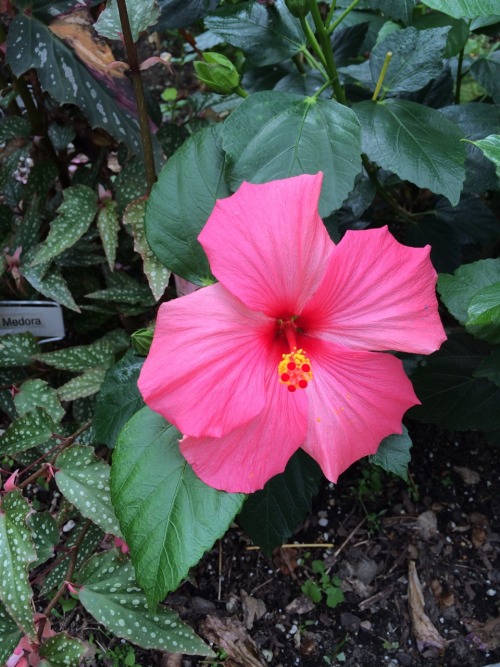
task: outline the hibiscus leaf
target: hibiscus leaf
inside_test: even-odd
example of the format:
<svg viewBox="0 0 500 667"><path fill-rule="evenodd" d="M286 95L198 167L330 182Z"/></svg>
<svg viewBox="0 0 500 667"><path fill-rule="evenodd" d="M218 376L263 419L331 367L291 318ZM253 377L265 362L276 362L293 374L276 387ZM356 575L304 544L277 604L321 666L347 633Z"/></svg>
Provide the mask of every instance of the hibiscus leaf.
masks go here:
<svg viewBox="0 0 500 667"><path fill-rule="evenodd" d="M143 266L152 294L157 301L162 297L168 284L171 272L162 264L152 251L147 239L145 231L145 215L146 203L145 199L139 199L130 203L126 208L123 219L124 224L130 227L134 240L134 250L140 254L143 261Z"/></svg>
<svg viewBox="0 0 500 667"><path fill-rule="evenodd" d="M197 238L213 209L215 200L230 196L230 190L224 179L224 155L222 151L220 135L221 126L210 126L188 139L166 164L153 188L147 204L145 220L147 239L151 248L160 261L171 271L195 284L204 285L211 281L211 275L207 258Z"/></svg>
<svg viewBox="0 0 500 667"><path fill-rule="evenodd" d="M122 531L130 548L138 582L144 590L151 607L163 599L168 592L176 589L189 570L226 530L240 508L245 496L241 494L229 494L211 488L198 479L180 453L178 445L180 434L159 415L146 407L134 415L122 430L114 452L111 483L113 503L119 519Z"/></svg>
<svg viewBox="0 0 500 667"><path fill-rule="evenodd" d="M44 641L39 651L40 656L45 659L47 667L78 667L80 660L86 649L84 643L78 639L70 636L66 632L62 632L50 637Z"/></svg>
<svg viewBox="0 0 500 667"><path fill-rule="evenodd" d="M151 649L195 655L213 656L212 650L193 632L191 628L180 621L176 613L161 604L150 611L144 594L137 585L131 563L120 558L115 549L92 556L84 566L78 576L77 583L82 586L79 593L80 602L95 619L116 635L147 649Z"/></svg>
<svg viewBox="0 0 500 667"><path fill-rule="evenodd" d="M9 613L23 632L31 639L35 639L36 635L33 619L32 591L27 574L27 566L37 558L31 536L31 532L27 525L26 520L32 509L20 491L13 491L3 496L1 504L0 517L0 598Z"/></svg>
<svg viewBox="0 0 500 667"><path fill-rule="evenodd" d="M207 12L216 8L220 0L158 0L158 4L162 11L159 23L160 29L182 28L190 25L194 23L205 16Z"/></svg>
<svg viewBox="0 0 500 667"><path fill-rule="evenodd" d="M389 99L383 102L364 101L353 106L361 123L363 132L363 151L381 167L397 174L400 178L447 197L453 205L458 204L465 175L465 149L460 131L456 125L449 121L438 111L410 101L397 99Z"/></svg>
<svg viewBox="0 0 500 667"><path fill-rule="evenodd" d="M468 305L466 327L467 331L477 337L494 344L500 344L500 281L481 289L473 296Z"/></svg>
<svg viewBox="0 0 500 667"><path fill-rule="evenodd" d="M121 429L132 415L145 406L137 386L137 382L144 359L135 355L130 349L121 360L107 371L100 391L96 399L95 412L93 424L96 442L105 444L110 448L114 447L117 438Z"/></svg>
<svg viewBox="0 0 500 667"><path fill-rule="evenodd" d="M481 377L486 378L499 387L500 387L500 347L494 347L489 357L485 358L478 367L474 374L475 377Z"/></svg>
<svg viewBox="0 0 500 667"><path fill-rule="evenodd" d="M471 76L482 85L493 99L496 104L500 104L500 51L494 51L487 56L482 58L477 58L473 63L470 70Z"/></svg>
<svg viewBox="0 0 500 667"><path fill-rule="evenodd" d="M493 431L500 429L500 387L478 375L483 363L490 356L491 346L466 334L452 336L444 343L439 351L426 358L411 376L415 391L422 404L411 409L408 415L427 423L437 423L440 427L456 430L477 430Z"/></svg>
<svg viewBox="0 0 500 667"><path fill-rule="evenodd" d="M491 134L483 139L468 142L479 148L484 154L495 166L497 176L500 177L500 134Z"/></svg>
<svg viewBox="0 0 500 667"><path fill-rule="evenodd" d="M431 8L442 12L456 18L473 19L480 16L486 16L492 14L498 13L498 0L426 0L425 4Z"/></svg>
<svg viewBox="0 0 500 667"><path fill-rule="evenodd" d="M310 509L313 496L317 493L322 474L320 469L316 462L300 449L289 461L285 470L282 474L277 475L267 482L263 489L252 494L246 500L242 510L238 516L238 521L245 531L266 555L271 555L272 550L286 541L296 530Z"/></svg>
<svg viewBox="0 0 500 667"><path fill-rule="evenodd" d="M19 629L14 621L7 612L4 606L0 602L0 664L4 664L13 652L22 636L22 633Z"/></svg>
<svg viewBox="0 0 500 667"><path fill-rule="evenodd" d="M221 37L232 45L242 48L247 58L252 64L261 66L274 64L290 58L299 52L305 45L306 40L299 21L291 15L286 7L285 0L277 0L270 6L252 1L226 6L209 15L205 20L205 26L212 32Z"/></svg>
<svg viewBox="0 0 500 667"><path fill-rule="evenodd" d="M323 170L324 180L319 206L320 216L326 217L340 206L354 186L355 179L361 170L360 126L355 114L348 108L332 100L305 98L300 95L267 91L250 95L227 119L222 127L223 147L228 157L228 173L232 188L236 189L244 181L260 183L306 173L313 174Z"/></svg>
<svg viewBox="0 0 500 667"><path fill-rule="evenodd" d="M410 450L412 446L412 441L405 426L403 426L403 433L390 435L382 440L376 453L369 457L371 462L379 466L388 472L394 473L406 481L408 480L408 465L411 459Z"/></svg>
<svg viewBox="0 0 500 667"><path fill-rule="evenodd" d="M107 463L95 455L92 447L75 445L66 449L57 457L55 465L58 470L55 476L56 483L63 494L81 513L85 517L97 524L105 532L120 536L120 531L111 502L109 484L110 467Z"/></svg>

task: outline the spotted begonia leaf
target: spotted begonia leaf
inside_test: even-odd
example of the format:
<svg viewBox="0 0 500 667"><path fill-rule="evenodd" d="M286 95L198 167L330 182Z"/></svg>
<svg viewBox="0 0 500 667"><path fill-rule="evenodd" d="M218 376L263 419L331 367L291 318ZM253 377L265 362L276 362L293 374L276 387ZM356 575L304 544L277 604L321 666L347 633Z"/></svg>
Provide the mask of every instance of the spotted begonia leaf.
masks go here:
<svg viewBox="0 0 500 667"><path fill-rule="evenodd" d="M19 333L15 334L9 334L3 335L0 339L0 367L28 366L32 364L36 355L40 352L39 346L34 336L30 333Z"/></svg>
<svg viewBox="0 0 500 667"><path fill-rule="evenodd" d="M160 14L160 9L154 0L142 0L139 2L136 0L128 0L126 4L132 36L134 43L138 40L140 33L146 30L158 21ZM111 0L100 15L98 20L94 25L95 30L101 35L112 40L122 40L122 29L117 1Z"/></svg>
<svg viewBox="0 0 500 667"><path fill-rule="evenodd" d="M153 611L149 611L145 595L137 585L133 568L130 561L121 560L116 551L112 550L93 556L84 566L78 576L77 583L82 586L79 593L79 598L83 606L99 622L116 635L147 649L154 649L177 653L208 656L213 656L212 650L194 633L191 628L180 621L176 613L164 606L159 606Z"/></svg>
<svg viewBox="0 0 500 667"><path fill-rule="evenodd" d="M119 222L117 212L117 203L111 199L106 199L99 211L97 219L97 225L103 246L110 270L113 270L115 262L118 243Z"/></svg>
<svg viewBox="0 0 500 667"><path fill-rule="evenodd" d="M76 377L69 381L65 384L58 388L57 393L60 399L64 401L70 401L78 398L82 398L96 394L99 390L104 379L106 368L102 367L88 369L83 374Z"/></svg>
<svg viewBox="0 0 500 667"><path fill-rule="evenodd" d="M147 277L150 288L156 300L161 298L169 281L171 273L159 260L153 253L146 237L145 228L145 221L146 199L140 199L134 201L129 204L124 214L124 223L130 226L134 239L134 249L142 256L144 271Z"/></svg>
<svg viewBox="0 0 500 667"><path fill-rule="evenodd" d="M22 636L22 633L7 612L4 606L0 602L0 664L4 664L10 656L18 644Z"/></svg>
<svg viewBox="0 0 500 667"><path fill-rule="evenodd" d="M21 273L34 289L39 292L44 296L76 312L81 312L72 295L63 276L59 270L54 268L48 269L50 262L44 262L34 265L29 262L35 257L37 249L33 248L23 259L23 263L20 269Z"/></svg>
<svg viewBox="0 0 500 667"><path fill-rule="evenodd" d="M32 532L32 537L36 550L37 556L37 560L31 567L32 570L45 562L54 555L54 548L59 539L59 529L56 522L48 512L36 512L28 517L27 522Z"/></svg>
<svg viewBox="0 0 500 667"><path fill-rule="evenodd" d="M110 469L109 465L95 455L92 447L75 445L66 449L57 457L55 465L58 470L55 476L58 487L65 496L81 513L85 517L91 520L108 533L120 535L120 529L111 503L109 483Z"/></svg>
<svg viewBox="0 0 500 667"><path fill-rule="evenodd" d="M138 582L146 592L149 603L153 605L162 600L168 592L176 589L189 570L226 530L241 507L245 496L218 491L206 485L197 477L180 453L178 445L180 434L159 415L146 407L134 415L124 427L118 439L112 464L112 499L136 569Z"/></svg>
<svg viewBox="0 0 500 667"><path fill-rule="evenodd" d="M0 437L0 454L11 454L23 451L44 443L51 437L54 429L54 423L47 412L43 408L37 407L24 415L13 421L7 429Z"/></svg>
<svg viewBox="0 0 500 667"><path fill-rule="evenodd" d="M14 397L14 402L19 415L22 417L32 410L37 407L43 408L55 423L61 421L65 414L65 411L57 397L56 391L46 381L39 379L33 379L25 382L21 385L20 390Z"/></svg>
<svg viewBox="0 0 500 667"><path fill-rule="evenodd" d="M84 185L78 185L67 188L63 191L64 200L58 210L58 216L52 221L49 233L44 243L40 245L33 261L34 265L49 261L74 245L89 228L97 212L97 196L90 188Z"/></svg>
<svg viewBox="0 0 500 667"><path fill-rule="evenodd" d="M136 304L153 305L155 301L148 286L138 284L129 284L121 286L115 286L87 294L86 298L99 300L108 302L113 301L118 303L131 304Z"/></svg>
<svg viewBox="0 0 500 667"><path fill-rule="evenodd" d="M37 355L37 360L42 362L57 369L75 372L81 372L98 366L103 367L109 367L114 361L113 351L110 345L105 342L100 341L86 346L76 346L43 354Z"/></svg>
<svg viewBox="0 0 500 667"><path fill-rule="evenodd" d="M40 667L45 663L47 667L78 667L81 658L86 650L84 644L78 639L70 636L64 632L55 635L45 640L39 651L40 656L45 659L40 663Z"/></svg>
<svg viewBox="0 0 500 667"><path fill-rule="evenodd" d="M50 571L47 575L41 593L46 596L55 589L59 588L65 579L68 567L69 559L72 553L71 548L78 539L80 534L81 524L80 524L72 530L74 531L65 545L68 549L66 553L67 557L59 561ZM75 571L79 571L84 562L94 553L98 545L102 542L104 535L103 531L96 524L91 524L79 545L76 560Z"/></svg>
<svg viewBox="0 0 500 667"><path fill-rule="evenodd" d="M0 509L0 599L21 630L29 637L34 639L36 635L33 617L32 592L27 573L27 566L35 560L37 556L26 520L31 508L19 490L5 494Z"/></svg>

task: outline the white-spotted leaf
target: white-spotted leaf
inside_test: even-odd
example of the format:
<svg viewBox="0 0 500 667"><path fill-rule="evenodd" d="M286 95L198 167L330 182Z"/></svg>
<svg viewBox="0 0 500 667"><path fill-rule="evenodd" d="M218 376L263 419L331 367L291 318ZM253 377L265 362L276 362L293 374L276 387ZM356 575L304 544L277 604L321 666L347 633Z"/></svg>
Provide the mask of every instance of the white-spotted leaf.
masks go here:
<svg viewBox="0 0 500 667"><path fill-rule="evenodd" d="M115 261L118 242L119 223L117 211L117 203L111 199L106 199L99 211L97 219L97 225L103 246L110 270L113 270Z"/></svg>
<svg viewBox="0 0 500 667"><path fill-rule="evenodd" d="M81 375L74 378L58 388L57 393L60 400L69 401L94 395L98 392L104 379L107 369L103 367L98 367L87 370Z"/></svg>
<svg viewBox="0 0 500 667"><path fill-rule="evenodd" d="M37 407L24 415L13 421L3 434L0 437L0 454L11 454L23 451L44 443L51 437L54 429L54 423L47 412L43 408Z"/></svg>
<svg viewBox="0 0 500 667"><path fill-rule="evenodd" d="M5 494L0 509L0 598L9 613L23 632L33 640L36 635L33 618L33 606L32 602L33 592L29 583L27 568L37 557L31 536L31 532L27 525L26 520L31 508L19 490Z"/></svg>
<svg viewBox="0 0 500 667"><path fill-rule="evenodd" d="M45 562L54 555L54 548L59 540L59 529L56 522L48 512L35 512L28 517L27 522L32 532L32 538L36 549L37 557L36 561L31 567L32 570Z"/></svg>
<svg viewBox="0 0 500 667"><path fill-rule="evenodd" d="M34 265L49 261L74 245L89 228L97 212L97 196L90 188L84 185L78 185L67 188L63 192L64 200L58 210L58 216L52 221L49 233L44 243L40 245L33 261Z"/></svg>
<svg viewBox="0 0 500 667"><path fill-rule="evenodd" d="M139 583L146 593L150 605L154 605L175 589L201 557L227 530L236 513L240 510L245 496L218 491L204 484L195 474L180 453L178 445L180 434L159 415L146 407L132 416L121 432L114 452L111 483L113 504L129 547Z"/></svg>
<svg viewBox="0 0 500 667"><path fill-rule="evenodd" d="M146 274L150 288L156 300L161 298L169 281L171 273L159 260L153 253L146 237L145 226L146 199L138 199L129 204L124 214L124 223L130 226L134 239L134 249L142 256L144 272Z"/></svg>
<svg viewBox="0 0 500 667"><path fill-rule="evenodd" d="M80 663L80 659L86 650L83 642L76 638L69 636L66 632L62 632L45 640L39 651L40 656L45 659L47 667L78 667Z"/></svg>
<svg viewBox="0 0 500 667"><path fill-rule="evenodd" d="M7 334L0 337L0 367L28 366L34 361L34 357L40 352L39 346L34 336L30 333L19 333L17 334Z"/></svg>
<svg viewBox="0 0 500 667"><path fill-rule="evenodd" d="M138 40L140 33L146 30L158 21L160 14L160 9L154 0L127 0L126 4L132 36L134 43ZM122 41L122 28L118 8L118 4L116 0L110 0L99 16L98 20L94 25L95 30L102 36L112 40L118 40Z"/></svg>
<svg viewBox="0 0 500 667"><path fill-rule="evenodd" d="M19 629L16 624L7 612L4 606L0 602L0 664L4 664L11 655L22 637L22 633Z"/></svg>
<svg viewBox="0 0 500 667"><path fill-rule="evenodd" d="M56 482L60 490L64 495L81 513L85 517L91 520L106 532L116 535L121 534L111 502L109 485L110 469L108 464L96 456L92 447L75 445L66 449L57 457L55 465L58 470L55 476Z"/></svg>
<svg viewBox="0 0 500 667"><path fill-rule="evenodd" d="M212 650L193 632L191 628L180 621L176 613L164 606L159 606L153 611L149 611L144 593L137 585L133 568L129 560L121 560L116 551L110 550L93 556L84 566L78 576L77 583L82 586L79 593L79 599L87 611L99 622L116 635L147 649L154 649L176 653L209 656L213 656Z"/></svg>
<svg viewBox="0 0 500 667"><path fill-rule="evenodd" d="M14 403L18 412L21 417L37 407L43 408L55 423L61 421L65 414L65 411L57 397L56 391L46 381L39 379L28 380L21 385L20 390L14 397Z"/></svg>
<svg viewBox="0 0 500 667"><path fill-rule="evenodd" d="M37 360L42 362L57 369L75 372L81 372L98 366L107 368L113 364L114 360L113 351L110 344L103 341L99 341L90 345L84 346L75 346L43 354L37 355Z"/></svg>

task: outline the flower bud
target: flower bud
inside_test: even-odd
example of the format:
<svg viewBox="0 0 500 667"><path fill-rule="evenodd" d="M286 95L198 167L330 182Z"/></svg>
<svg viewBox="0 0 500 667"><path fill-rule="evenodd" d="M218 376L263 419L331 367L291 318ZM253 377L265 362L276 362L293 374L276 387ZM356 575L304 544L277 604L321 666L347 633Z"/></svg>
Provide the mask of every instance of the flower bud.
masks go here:
<svg viewBox="0 0 500 667"><path fill-rule="evenodd" d="M195 71L199 79L215 92L222 94L230 94L239 86L240 80L240 75L231 61L223 55L215 52L207 52L203 54L204 61L198 61L194 62Z"/></svg>
<svg viewBox="0 0 500 667"><path fill-rule="evenodd" d="M310 11L310 5L309 0L285 0L285 3L289 11L294 17L299 18L305 18Z"/></svg>

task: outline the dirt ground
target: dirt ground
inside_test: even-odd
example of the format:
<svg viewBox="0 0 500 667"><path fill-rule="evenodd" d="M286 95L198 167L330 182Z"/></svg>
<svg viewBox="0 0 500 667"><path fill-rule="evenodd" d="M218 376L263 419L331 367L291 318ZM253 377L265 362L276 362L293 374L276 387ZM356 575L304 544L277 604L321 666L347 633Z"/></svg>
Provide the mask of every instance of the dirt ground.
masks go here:
<svg viewBox="0 0 500 667"><path fill-rule="evenodd" d="M236 524L193 572L189 579L167 602L208 641L212 642L219 659L210 661L184 656L137 653L136 662L147 667L198 667L202 665L223 665L227 667L320 667L324 665L345 665L349 667L455 667L483 667L500 663L500 448L487 444L480 434L448 434L420 424L409 424L413 442L410 485L360 462L343 475L336 487L325 482L302 529L290 540L296 545L275 550L271 559L262 555ZM336 591L329 607L324 592L320 602L314 602L300 590L308 579L324 591L331 585ZM342 588L344 601L333 607Z"/></svg>

